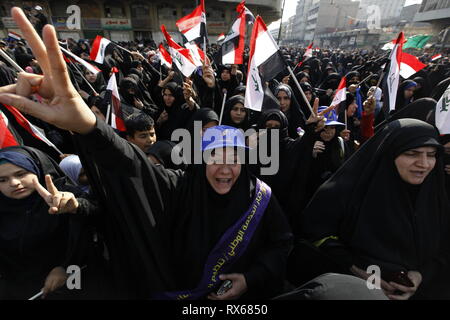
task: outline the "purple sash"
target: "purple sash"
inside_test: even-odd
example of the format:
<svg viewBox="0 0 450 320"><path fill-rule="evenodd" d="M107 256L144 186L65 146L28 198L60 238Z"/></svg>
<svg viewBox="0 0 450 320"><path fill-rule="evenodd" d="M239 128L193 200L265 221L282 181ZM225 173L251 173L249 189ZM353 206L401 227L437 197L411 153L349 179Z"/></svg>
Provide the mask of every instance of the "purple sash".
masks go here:
<svg viewBox="0 0 450 320"><path fill-rule="evenodd" d="M224 233L207 258L202 277L197 287L192 290L165 292L154 294L152 298L160 300L196 300L208 294L218 287L220 283L219 275L226 273L246 250L271 198L271 188L257 178L254 199L250 207L236 223Z"/></svg>

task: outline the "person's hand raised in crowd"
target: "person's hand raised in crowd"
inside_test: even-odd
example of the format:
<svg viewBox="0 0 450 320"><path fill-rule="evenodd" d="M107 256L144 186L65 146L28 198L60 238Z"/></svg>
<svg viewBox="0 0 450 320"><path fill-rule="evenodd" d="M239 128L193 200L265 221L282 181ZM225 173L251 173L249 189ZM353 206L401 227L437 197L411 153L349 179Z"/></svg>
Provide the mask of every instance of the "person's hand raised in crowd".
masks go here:
<svg viewBox="0 0 450 320"><path fill-rule="evenodd" d="M33 181L35 189L44 200L50 208L49 209L49 214L76 213L79 206L79 204L73 193L65 191L64 192L60 192L53 183L52 179L50 175L45 175L46 187L45 189L39 182L37 178Z"/></svg>
<svg viewBox="0 0 450 320"><path fill-rule="evenodd" d="M328 112L335 108L333 105L324 110L319 113L318 114L319 102L319 97L314 100L313 108L313 112L307 120L306 123L307 125L315 123L316 125L315 132L318 132L322 130L325 126L325 121L326 121L323 115Z"/></svg>
<svg viewBox="0 0 450 320"><path fill-rule="evenodd" d="M223 274L219 276L219 279L223 281L228 280L232 281L232 287L224 294L219 296L215 293L211 293L208 295L208 299L213 300L235 300L242 296L248 289L244 275L239 273L235 273L231 274Z"/></svg>
<svg viewBox="0 0 450 320"><path fill-rule="evenodd" d="M349 141L350 139L350 137L351 131L347 129L345 129L340 132L340 136L345 140L343 141Z"/></svg>
<svg viewBox="0 0 450 320"><path fill-rule="evenodd" d="M313 158L317 158L317 157L319 153L323 153L325 150L325 144L321 141L316 141L313 147L313 149L312 154Z"/></svg>
<svg viewBox="0 0 450 320"><path fill-rule="evenodd" d="M14 7L12 11L12 16L32 50L42 69L44 75L19 75L18 83L0 88L0 102L6 104L14 106L22 112L30 115L63 129L83 134L90 132L95 127L96 118L72 84L68 73L66 64L60 50L54 27L50 25L43 26L43 42L20 8ZM32 93L36 93L43 97L47 103L34 102L28 98Z"/></svg>
<svg viewBox="0 0 450 320"><path fill-rule="evenodd" d="M138 60L141 61L145 60L145 59L142 54L136 51L132 52L131 51L132 57L133 55L134 60Z"/></svg>
<svg viewBox="0 0 450 320"><path fill-rule="evenodd" d="M203 75L202 77L204 81L209 88L214 88L215 86L215 81L216 81L213 68L211 67L210 63L207 63L203 62L202 69Z"/></svg>
<svg viewBox="0 0 450 320"><path fill-rule="evenodd" d="M375 99L373 95L371 95L364 101L363 105L364 111L366 114L370 114L374 113L376 105L376 103Z"/></svg>
<svg viewBox="0 0 450 320"><path fill-rule="evenodd" d="M53 292L65 285L67 280L68 276L65 270L61 267L54 267L48 275L45 281L44 286L42 289L43 294L41 299L45 299L49 293Z"/></svg>
<svg viewBox="0 0 450 320"><path fill-rule="evenodd" d="M355 94L358 87L358 85L354 84L353 84L349 86L348 89L349 92L354 94L354 92Z"/></svg>
<svg viewBox="0 0 450 320"><path fill-rule="evenodd" d="M143 109L144 105L142 101L139 99L135 97L134 100L134 106L139 109Z"/></svg>
<svg viewBox="0 0 450 320"><path fill-rule="evenodd" d="M169 72L167 77L163 80L159 80L158 85L158 86L162 88L163 87L174 78L175 74L175 70L174 72L173 70Z"/></svg>
<svg viewBox="0 0 450 320"><path fill-rule="evenodd" d="M195 102L194 97L195 95L194 90L192 86L193 85L193 81L188 78L186 78L186 79L183 83L183 95L186 102L190 110L194 110L193 109L195 106Z"/></svg>
<svg viewBox="0 0 450 320"><path fill-rule="evenodd" d="M282 82L284 84L289 84L290 76L291 75L286 75L288 76L283 77Z"/></svg>
<svg viewBox="0 0 450 320"><path fill-rule="evenodd" d="M157 120L157 122L156 122L158 126L159 126L168 120L168 113L164 110L160 115Z"/></svg>

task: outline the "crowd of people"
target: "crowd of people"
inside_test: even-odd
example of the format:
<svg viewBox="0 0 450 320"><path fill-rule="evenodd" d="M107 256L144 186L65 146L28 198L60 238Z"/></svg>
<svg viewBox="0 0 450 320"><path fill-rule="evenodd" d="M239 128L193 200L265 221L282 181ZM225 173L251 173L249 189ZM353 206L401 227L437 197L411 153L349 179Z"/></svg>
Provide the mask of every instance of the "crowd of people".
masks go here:
<svg viewBox="0 0 450 320"><path fill-rule="evenodd" d="M0 48L27 72L19 73L5 60L0 59L0 116L13 121L6 106L15 106L64 154L35 139L27 139L11 128L19 145L0 148L0 299L28 299L41 291L46 299L196 299L224 300L239 299L449 299L450 263L450 135L440 135L435 125L435 106L450 84L450 63L448 54L433 62L429 53L418 57L429 66L399 84L394 111L387 112L381 78L382 67L388 60L388 51L317 49L309 59L304 59L305 48L280 48L286 63L294 69L295 80L286 69L270 80L261 112L245 108L246 77L249 51L245 49L243 65L221 65L219 44L209 45L204 63L189 78L161 64L154 41L134 42L108 47L103 65L90 60L90 40L66 41L63 47L102 70L96 75L78 63L63 58L54 28L47 25L37 32L20 9L14 8L11 12L26 41L0 42ZM275 174L264 175L261 169L269 165L261 159L251 165L239 156L257 147L265 135L270 142L268 151L277 152L279 167ZM125 131L111 127L111 93L106 86L115 70ZM177 129L186 129L192 136L190 156L182 155L173 134ZM81 266L81 290L67 289L68 266ZM342 76L347 78L346 99L337 106L331 105ZM380 271L380 289L369 289L372 275L369 269L375 265ZM191 160L196 150L208 154L200 164ZM242 132L254 128L257 138L251 139ZM231 283L230 289L218 293L220 286ZM186 161L174 161L174 153ZM221 133L211 140L212 130ZM230 131L236 139L225 139Z"/></svg>

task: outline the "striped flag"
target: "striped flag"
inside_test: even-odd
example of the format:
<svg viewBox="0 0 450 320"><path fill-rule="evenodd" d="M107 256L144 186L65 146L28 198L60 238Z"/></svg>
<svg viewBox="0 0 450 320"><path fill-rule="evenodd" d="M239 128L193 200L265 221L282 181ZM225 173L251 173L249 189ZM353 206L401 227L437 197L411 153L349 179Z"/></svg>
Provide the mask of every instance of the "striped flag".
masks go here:
<svg viewBox="0 0 450 320"><path fill-rule="evenodd" d="M189 42L185 44L185 46L188 50L189 49L192 59L193 57L194 63L197 67L202 67L203 63L205 60L205 53L194 43L189 43Z"/></svg>
<svg viewBox="0 0 450 320"><path fill-rule="evenodd" d="M400 77L400 69L402 58L403 52L402 48L404 41L404 35L401 31L390 54L389 62L386 67L388 68L384 79L384 86L383 90L386 98L383 107L386 111L394 110L395 106L397 93Z"/></svg>
<svg viewBox="0 0 450 320"><path fill-rule="evenodd" d="M346 100L346 78L344 75L341 80L335 94L330 106L332 105L336 106L336 112L339 114L340 110L337 109L340 105L340 103Z"/></svg>
<svg viewBox="0 0 450 320"><path fill-rule="evenodd" d="M261 111L262 109L266 84L264 83L272 79L286 67L285 63L282 57L279 49L271 34L269 33L265 24L261 17L258 16L253 27L250 45L249 66L246 86L245 99L245 107L254 110Z"/></svg>
<svg viewBox="0 0 450 320"><path fill-rule="evenodd" d="M15 146L19 145L15 137L11 131L9 127L9 123L8 118L4 115L2 111L0 109L0 149L5 148L11 146Z"/></svg>
<svg viewBox="0 0 450 320"><path fill-rule="evenodd" d="M314 55L312 53L313 51L312 46L313 48L313 41L307 48L303 56L305 60L305 58L310 58Z"/></svg>
<svg viewBox="0 0 450 320"><path fill-rule="evenodd" d="M60 154L62 153L50 140L49 141L43 132L43 130L34 125L24 116L15 107L3 104L2 105L5 109L2 111L7 111L13 118L15 123L18 125L34 138L44 143L55 150ZM20 128L16 128L17 130ZM21 136L24 138L26 137Z"/></svg>
<svg viewBox="0 0 450 320"><path fill-rule="evenodd" d="M9 32L8 33L8 40L14 40L18 41L22 40L21 34L20 36L19 34L12 31L11 31Z"/></svg>
<svg viewBox="0 0 450 320"><path fill-rule="evenodd" d="M231 30L227 35L223 42L221 47L222 59L222 65L231 64L243 64L243 56L245 44L246 25L252 23L256 20L253 15L245 6L245 1L243 1L237 6L236 10L239 14L237 19L232 26Z"/></svg>
<svg viewBox="0 0 450 320"><path fill-rule="evenodd" d="M170 70L172 67L172 58L163 45L164 44L160 44L159 46L159 50L158 54L160 58L162 64L169 68Z"/></svg>
<svg viewBox="0 0 450 320"><path fill-rule="evenodd" d="M412 77L411 76L427 66L421 62L420 62L418 58L412 55L405 52L403 52L401 60L400 71L400 75L405 79Z"/></svg>
<svg viewBox="0 0 450 320"><path fill-rule="evenodd" d="M105 52L107 47L113 43L109 40L101 36L97 35L95 39L94 40L90 54L90 59L98 63L103 64L105 56Z"/></svg>
<svg viewBox="0 0 450 320"><path fill-rule="evenodd" d="M205 9L204 0L200 0L200 4L195 8L193 12L186 16L180 19L175 23L181 33L183 34L188 41L192 41L198 38L206 37L206 16Z"/></svg>
<svg viewBox="0 0 450 320"><path fill-rule="evenodd" d="M96 74L100 72L101 70L95 66L82 59L76 55L62 47L59 48L63 51L63 54L70 57L82 65L89 71L94 74Z"/></svg>
<svg viewBox="0 0 450 320"><path fill-rule="evenodd" d="M226 34L222 33L218 36L217 41L218 42L220 42L224 40L225 39L225 35Z"/></svg>
<svg viewBox="0 0 450 320"><path fill-rule="evenodd" d="M122 132L126 132L126 129L123 118L123 113L122 115L120 96L118 90L115 72L113 72L108 82L105 98L106 101L109 101L108 106L108 112L110 109L111 119L110 124L113 128L118 130Z"/></svg>
<svg viewBox="0 0 450 320"><path fill-rule="evenodd" d="M182 47L177 43L173 40L166 30L165 26L161 24L161 30L164 36L169 47L169 51L175 64L185 77L190 77L197 67L189 49Z"/></svg>
<svg viewBox="0 0 450 320"><path fill-rule="evenodd" d="M442 96L437 103L436 107L435 116L435 124L439 131L443 135L450 134L450 86L448 86L446 90Z"/></svg>
<svg viewBox="0 0 450 320"><path fill-rule="evenodd" d="M441 54L437 54L431 57L431 61L435 61L443 57L442 56Z"/></svg>

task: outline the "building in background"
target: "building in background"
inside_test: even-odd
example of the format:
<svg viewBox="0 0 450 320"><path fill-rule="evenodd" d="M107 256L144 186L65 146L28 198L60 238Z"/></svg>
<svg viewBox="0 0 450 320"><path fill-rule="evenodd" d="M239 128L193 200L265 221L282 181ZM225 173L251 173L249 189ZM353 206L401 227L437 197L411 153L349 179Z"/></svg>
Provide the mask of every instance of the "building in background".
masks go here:
<svg viewBox="0 0 450 320"><path fill-rule="evenodd" d="M128 0L123 1L115 0L50 0L34 1L0 0L0 37L5 37L9 31L21 32L10 16L10 10L12 6L27 7L40 6L50 22L54 25L60 38L91 39L98 35L107 37L114 41L130 41L136 39L152 39L157 43L162 41L163 37L160 31L160 25L164 23L169 31L176 41L181 41L181 34L176 30L175 21L188 14L195 8L198 1L192 0L163 1L139 0L134 1ZM219 34L228 32L237 15L235 9L240 0L206 0L207 22L207 28L210 41L214 42ZM247 0L246 5L255 15L260 14L267 24L280 18L281 14L281 0ZM70 30L67 26L66 22L69 16L66 9L71 5L78 5L81 10L81 30Z"/></svg>

